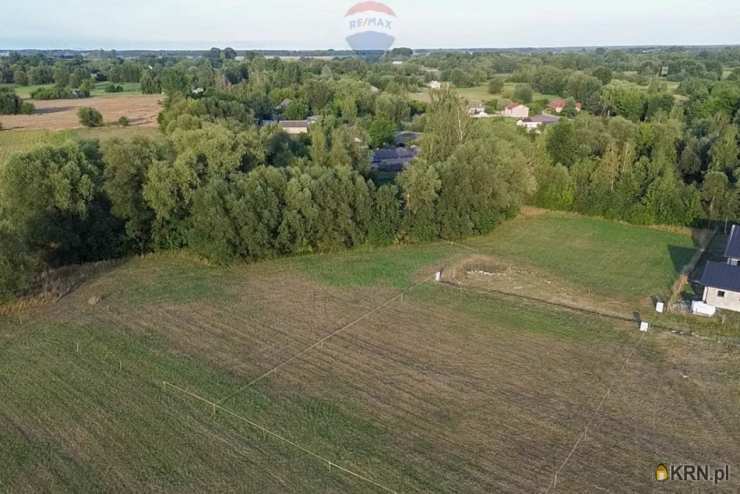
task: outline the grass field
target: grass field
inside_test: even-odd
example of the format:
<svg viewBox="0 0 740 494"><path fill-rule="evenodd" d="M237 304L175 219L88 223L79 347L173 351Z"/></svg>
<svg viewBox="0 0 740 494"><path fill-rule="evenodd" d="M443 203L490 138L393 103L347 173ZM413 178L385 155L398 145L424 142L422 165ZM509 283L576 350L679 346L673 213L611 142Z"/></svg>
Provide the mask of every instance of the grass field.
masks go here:
<svg viewBox="0 0 740 494"><path fill-rule="evenodd" d="M466 244L482 252L541 269L554 277L582 287L601 296L621 298L636 305L645 298L667 295L682 268L686 265L695 253L694 241L690 233L680 233L555 212L523 216L500 227L491 235L469 240Z"/></svg>
<svg viewBox="0 0 740 494"><path fill-rule="evenodd" d="M149 136L156 136L160 131L153 127L121 127L114 125L109 127L91 128L84 128L64 131L34 130L0 131L0 163L16 152L24 152L42 144L60 144L69 139L98 139L103 140L116 137L125 139L140 135Z"/></svg>
<svg viewBox="0 0 740 494"><path fill-rule="evenodd" d="M139 83L123 83L117 84L123 87L124 91L120 93L109 93L105 92L105 88L111 83L108 82L95 83L95 89L92 91L91 96L111 96L132 95L141 94L141 88ZM33 92L40 88L49 87L53 87L53 84L39 85L17 86L13 84L0 84L0 87L8 87L13 88L20 97L24 99L30 99Z"/></svg>
<svg viewBox="0 0 740 494"><path fill-rule="evenodd" d="M506 83L501 93L497 94L490 94L487 85L479 86L468 88L456 88L457 93L471 103L484 103L493 99L498 99L500 103L511 100L514 89L517 84L513 83ZM418 93L414 93L409 96L412 98L427 103L431 102L428 89ZM540 93L535 91L533 97L534 100L541 99L546 99L551 100L557 98L557 95L549 95Z"/></svg>
<svg viewBox="0 0 740 494"><path fill-rule="evenodd" d="M184 253L165 253L130 260L95 277L56 304L0 320L0 491L273 492L674 492L685 487L673 484L663 491L654 484L655 467L660 462L740 465L740 433L736 421L740 395L740 354L736 347L660 333L641 335L632 325L534 303L516 297L480 294L426 281L431 273L470 254L468 247L441 243L296 258L225 268L210 267ZM682 236L595 220L575 223L554 213L507 223L480 243L500 255L556 270L541 254L566 262L577 258L569 249L621 262L624 272L644 273L643 260L661 261L660 274L672 265L667 248ZM616 268L606 269L594 258L569 277L573 282L603 284L613 293L630 286ZM740 486L736 481L716 492L734 492ZM635 245L638 237L650 245L643 253ZM104 298L97 306L87 304L92 295ZM198 398L220 403L216 410ZM601 272L585 276L586 267Z"/></svg>

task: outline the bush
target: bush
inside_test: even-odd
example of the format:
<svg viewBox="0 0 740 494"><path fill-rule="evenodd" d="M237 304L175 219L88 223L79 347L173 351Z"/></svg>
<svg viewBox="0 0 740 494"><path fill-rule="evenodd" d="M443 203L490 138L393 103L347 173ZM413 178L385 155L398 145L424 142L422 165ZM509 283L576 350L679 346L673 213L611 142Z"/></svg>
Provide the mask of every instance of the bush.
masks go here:
<svg viewBox="0 0 740 494"><path fill-rule="evenodd" d="M21 114L28 115L32 114L34 112L35 108L33 104L29 102L23 102L21 105L20 112Z"/></svg>
<svg viewBox="0 0 740 494"><path fill-rule="evenodd" d="M123 86L115 84L109 84L104 89L106 93L120 93L124 91L124 90Z"/></svg>
<svg viewBox="0 0 740 494"><path fill-rule="evenodd" d="M123 127L126 127L130 125L130 121L129 120L126 116L123 116L118 119L118 124Z"/></svg>
<svg viewBox="0 0 740 494"><path fill-rule="evenodd" d="M95 109L90 107L81 107L78 111L78 115L80 124L86 127L99 127L103 125L103 117L101 113Z"/></svg>
<svg viewBox="0 0 740 494"><path fill-rule="evenodd" d="M0 90L0 114L15 114L19 113L22 105L22 100L16 95L14 90L5 88Z"/></svg>
<svg viewBox="0 0 740 494"><path fill-rule="evenodd" d="M499 94L504 88L504 80L501 78L494 78L489 82L488 89L489 94Z"/></svg>
<svg viewBox="0 0 740 494"><path fill-rule="evenodd" d="M68 87L55 86L51 87L44 87L34 90L31 94L32 99L39 100L72 99L76 97L73 91Z"/></svg>

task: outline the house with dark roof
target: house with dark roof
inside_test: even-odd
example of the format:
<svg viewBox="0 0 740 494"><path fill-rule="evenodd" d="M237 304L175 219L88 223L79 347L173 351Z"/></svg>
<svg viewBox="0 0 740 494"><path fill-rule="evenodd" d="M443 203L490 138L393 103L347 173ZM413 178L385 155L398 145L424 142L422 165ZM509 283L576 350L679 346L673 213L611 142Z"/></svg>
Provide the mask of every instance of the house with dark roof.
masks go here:
<svg viewBox="0 0 740 494"><path fill-rule="evenodd" d="M740 227L733 225L726 247L724 255L726 262L708 262L705 268L699 283L704 286L703 302L716 308L740 312Z"/></svg>
<svg viewBox="0 0 740 494"><path fill-rule="evenodd" d="M395 145L398 147L408 147L421 139L422 135L420 132L406 131L401 131L396 133L395 138Z"/></svg>
<svg viewBox="0 0 740 494"><path fill-rule="evenodd" d="M405 170L413 159L417 158L418 152L417 146L407 147L383 148L379 149L374 152L371 165L373 169L382 172L394 172L399 173Z"/></svg>
<svg viewBox="0 0 740 494"><path fill-rule="evenodd" d="M536 131L541 127L558 123L560 121L560 117L543 114L534 116L522 119L517 122L517 126L526 128L529 131Z"/></svg>

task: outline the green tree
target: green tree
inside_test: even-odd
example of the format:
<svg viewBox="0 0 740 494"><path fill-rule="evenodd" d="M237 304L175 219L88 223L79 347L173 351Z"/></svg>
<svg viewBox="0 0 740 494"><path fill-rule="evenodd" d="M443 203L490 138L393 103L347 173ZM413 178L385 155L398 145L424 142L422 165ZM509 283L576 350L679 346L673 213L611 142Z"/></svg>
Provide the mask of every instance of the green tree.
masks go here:
<svg viewBox="0 0 740 494"><path fill-rule="evenodd" d="M533 98L533 91L530 85L526 84L516 84L513 94L513 99L526 104L531 102Z"/></svg>
<svg viewBox="0 0 740 494"><path fill-rule="evenodd" d="M439 226L436 214L436 204L442 184L436 168L424 159L417 159L399 176L398 181L405 199L403 225L403 230L411 240L420 241L428 241L439 237Z"/></svg>
<svg viewBox="0 0 740 494"><path fill-rule="evenodd" d="M488 90L489 94L493 94L494 95L499 94L503 91L505 83L503 78L497 77L491 80L490 79L488 86Z"/></svg>
<svg viewBox="0 0 740 494"><path fill-rule="evenodd" d="M368 234L368 240L371 244L381 246L394 244L398 236L402 218L401 213L401 203L399 197L399 188L395 185L388 184L372 191L372 215L369 223Z"/></svg>
<svg viewBox="0 0 740 494"><path fill-rule="evenodd" d="M473 123L461 98L452 89L444 88L431 94L432 100L427 116L424 136L422 140L422 147L423 153L428 162L433 163L445 161L451 156L455 149L469 138L473 131Z"/></svg>
<svg viewBox="0 0 740 494"><path fill-rule="evenodd" d="M376 118L371 123L368 130L370 146L374 148L381 148L392 144L395 140L396 127L391 120L380 118Z"/></svg>
<svg viewBox="0 0 740 494"><path fill-rule="evenodd" d="M86 127L99 127L103 125L103 116L99 111L94 108L88 107L81 107L78 111L78 116L80 124Z"/></svg>
<svg viewBox="0 0 740 494"><path fill-rule="evenodd" d="M144 186L150 169L154 163L165 159L165 152L163 147L154 141L141 137L136 137L131 141L123 141L119 139L106 140L102 146L103 160L105 164L103 188L111 204L111 211L118 218L125 222L126 235L130 243L135 246L140 254L151 248L152 226L155 214L144 198Z"/></svg>
<svg viewBox="0 0 740 494"><path fill-rule="evenodd" d="M546 136L546 148L554 163L570 167L574 165L579 156L579 138L576 131L574 123L568 120L561 120L558 124L551 127Z"/></svg>

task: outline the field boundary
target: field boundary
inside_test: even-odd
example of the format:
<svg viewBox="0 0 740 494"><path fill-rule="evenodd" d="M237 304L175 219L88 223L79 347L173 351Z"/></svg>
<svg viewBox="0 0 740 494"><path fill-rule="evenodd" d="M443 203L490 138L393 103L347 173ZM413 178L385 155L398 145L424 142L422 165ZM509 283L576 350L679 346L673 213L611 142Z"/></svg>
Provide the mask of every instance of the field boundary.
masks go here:
<svg viewBox="0 0 740 494"><path fill-rule="evenodd" d="M253 421L219 404L197 394L163 380L163 386L165 389L170 388L212 407L214 415L219 411L242 421L265 434L293 447L301 452L325 463L331 468L335 468L343 472L389 493L397 494L398 492L384 485L361 474L335 463L331 460Z"/></svg>

